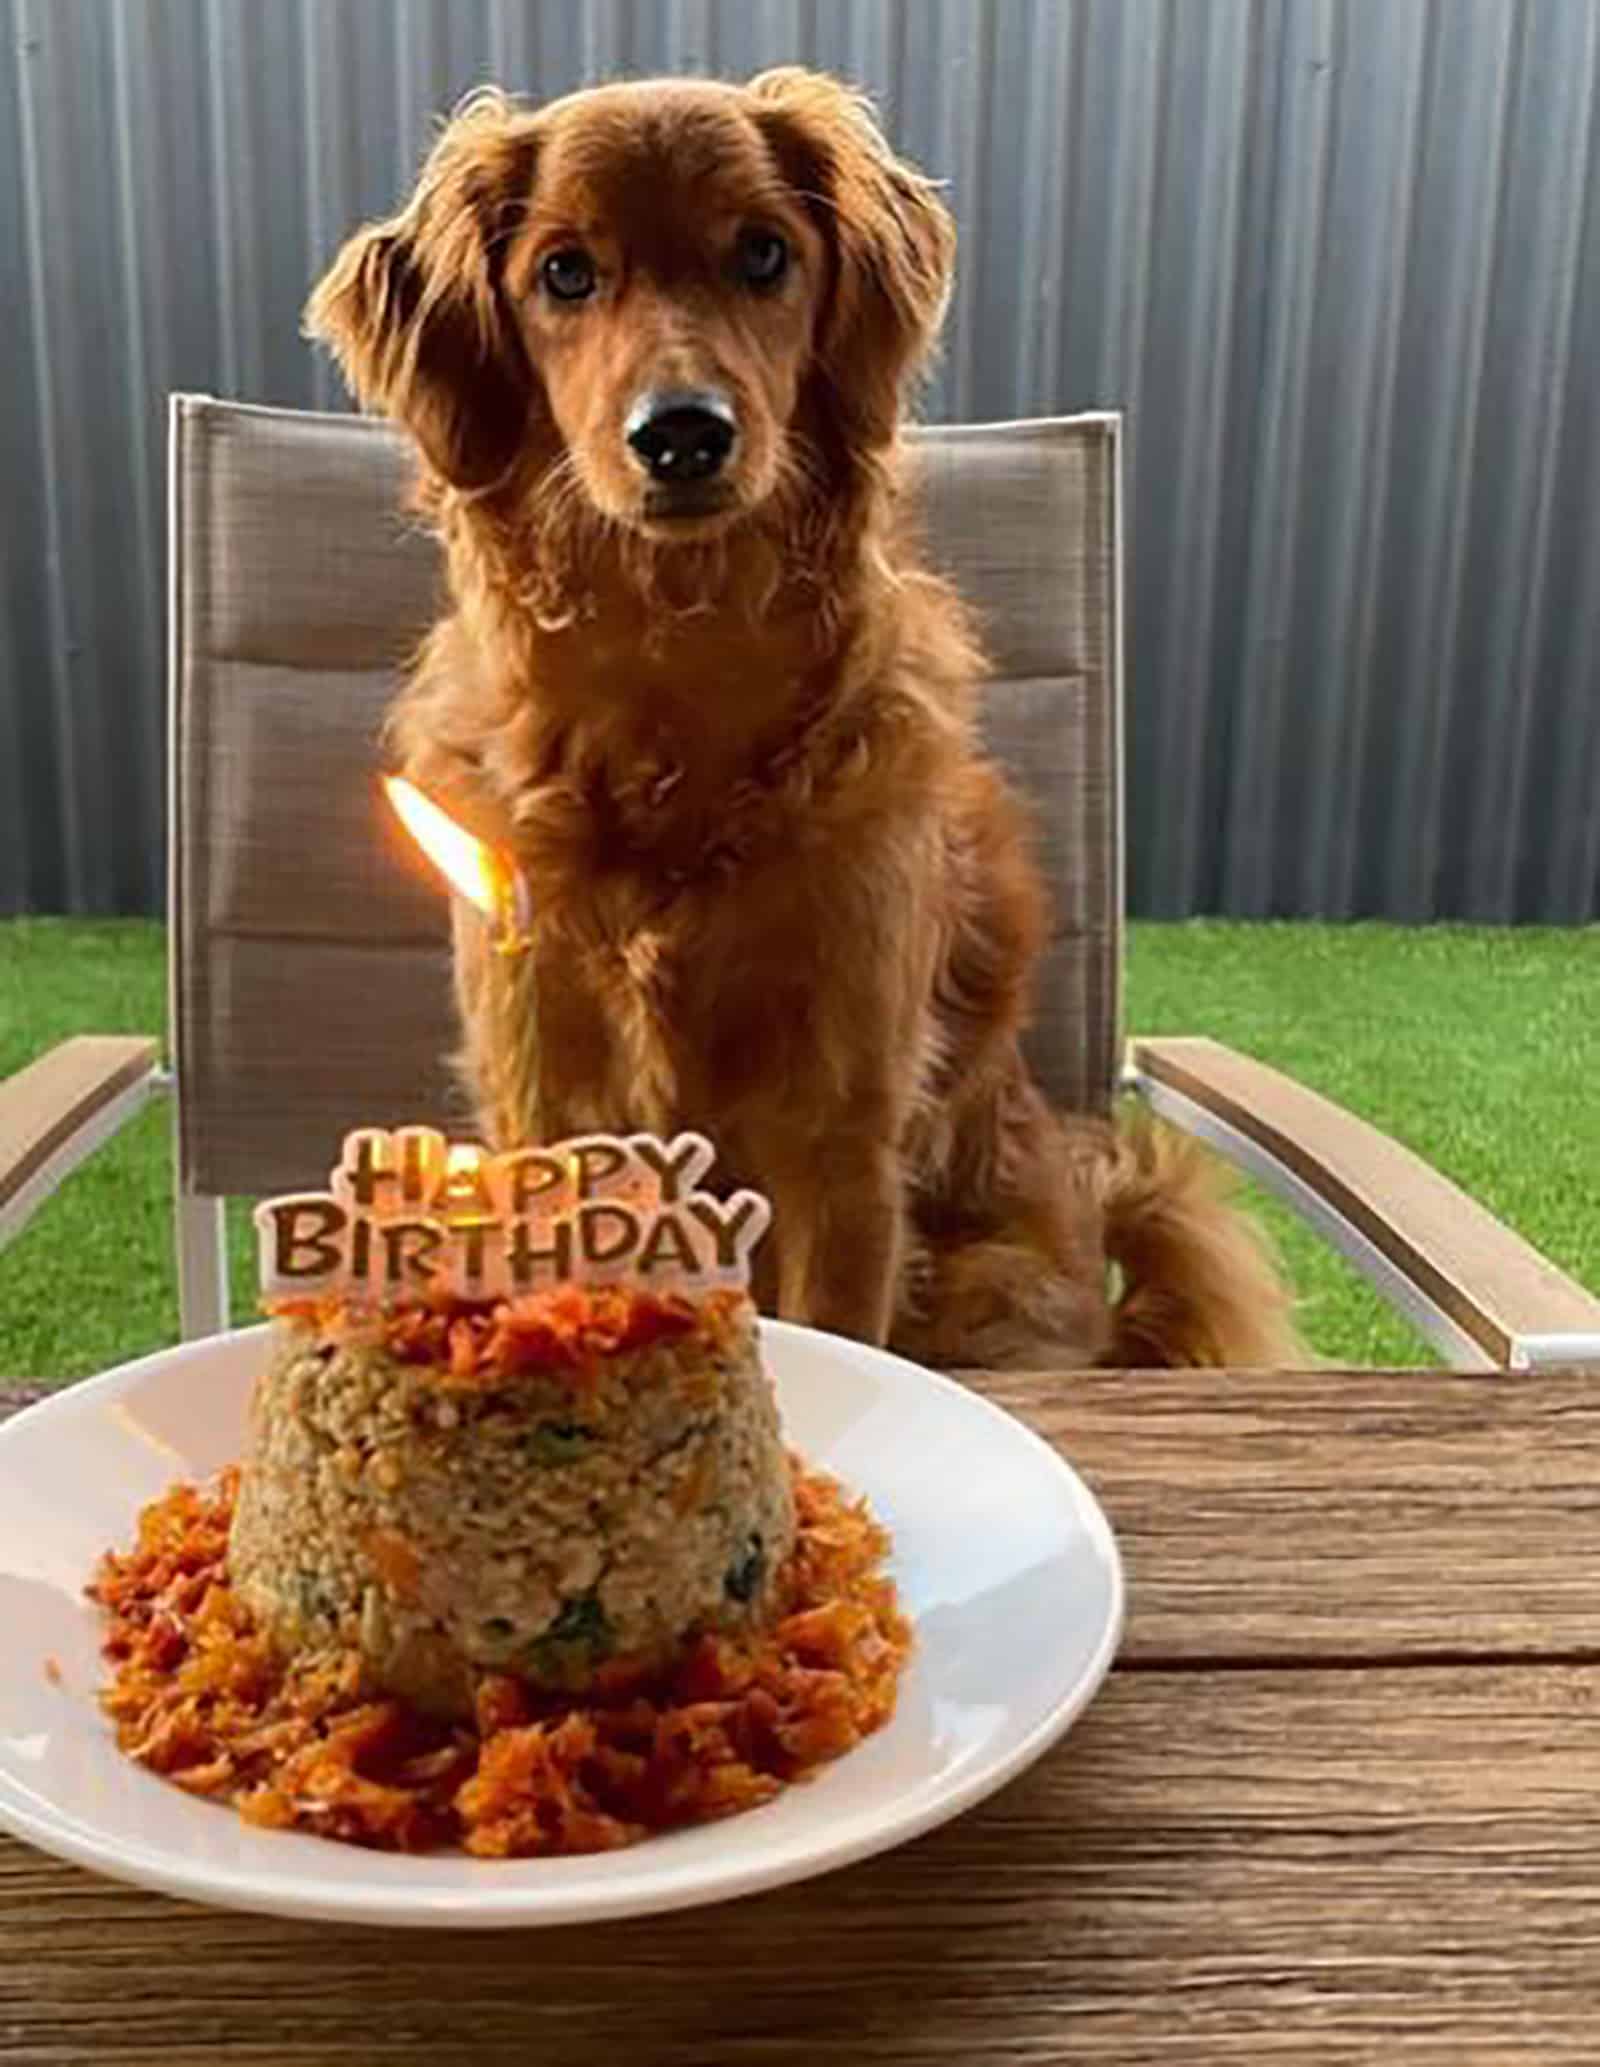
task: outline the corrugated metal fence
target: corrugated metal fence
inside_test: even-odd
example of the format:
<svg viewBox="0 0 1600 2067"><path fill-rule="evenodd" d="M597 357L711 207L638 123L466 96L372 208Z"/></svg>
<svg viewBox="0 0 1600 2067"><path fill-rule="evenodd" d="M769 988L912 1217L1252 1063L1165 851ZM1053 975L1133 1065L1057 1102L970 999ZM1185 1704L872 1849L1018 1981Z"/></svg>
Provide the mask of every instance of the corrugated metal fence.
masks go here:
<svg viewBox="0 0 1600 2067"><path fill-rule="evenodd" d="M397 202L438 111L484 77L542 96L618 70L747 70L794 58L853 74L878 94L900 146L949 180L963 235L963 274L930 415L977 418L1122 404L1131 431L1131 900L1136 911L1578 919L1600 911L1600 126L1600 7L1595 0L570 0L3 0L8 43L0 68L0 448L4 597L0 626L0 909L158 909L162 829L163 396L178 386L284 403L336 404L334 380L297 337L304 290L350 225Z"/></svg>

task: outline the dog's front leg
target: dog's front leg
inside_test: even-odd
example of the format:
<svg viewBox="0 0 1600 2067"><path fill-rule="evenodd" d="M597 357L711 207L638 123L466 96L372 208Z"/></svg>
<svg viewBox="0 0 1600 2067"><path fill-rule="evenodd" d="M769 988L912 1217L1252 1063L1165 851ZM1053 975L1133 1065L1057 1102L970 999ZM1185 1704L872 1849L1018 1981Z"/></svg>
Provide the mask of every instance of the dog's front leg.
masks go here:
<svg viewBox="0 0 1600 2067"><path fill-rule="evenodd" d="M778 1156L765 1159L764 1179L772 1195L779 1278L778 1303L781 1317L881 1345L886 1340L894 1309L902 1249L905 1207L899 1147L879 1129L851 1129L841 1123L840 1132L828 1139L786 1143Z"/></svg>

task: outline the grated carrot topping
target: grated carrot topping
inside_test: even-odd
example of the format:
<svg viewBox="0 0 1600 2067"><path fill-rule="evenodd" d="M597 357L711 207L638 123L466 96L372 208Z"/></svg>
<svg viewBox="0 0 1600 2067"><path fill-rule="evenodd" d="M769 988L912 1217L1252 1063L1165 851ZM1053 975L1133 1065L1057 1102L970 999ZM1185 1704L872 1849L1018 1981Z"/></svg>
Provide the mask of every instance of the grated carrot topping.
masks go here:
<svg viewBox="0 0 1600 2067"><path fill-rule="evenodd" d="M832 1480L794 1465L798 1539L783 1579L781 1614L760 1637L701 1636L667 1678L646 1682L617 1665L582 1702L537 1692L515 1678L487 1674L479 1684L473 1726L441 1722L364 1688L354 1653L277 1659L228 1583L225 1552L239 1474L229 1469L209 1489L178 1484L143 1513L133 1549L107 1552L88 1591L107 1617L102 1649L113 1670L101 1697L123 1751L190 1792L233 1804L244 1819L263 1828L297 1828L365 1846L415 1852L454 1844L485 1858L613 1850L660 1830L720 1818L759 1804L852 1748L891 1717L911 1635L881 1564L889 1545L884 1530Z"/></svg>
<svg viewBox="0 0 1600 2067"><path fill-rule="evenodd" d="M268 1313L308 1329L318 1341L375 1340L399 1362L441 1368L456 1382L485 1381L525 1375L579 1375L592 1372L601 1359L696 1334L713 1343L725 1337L745 1299L742 1293L717 1290L697 1300L621 1286L564 1285L507 1301L467 1300L445 1295L378 1305L337 1296L266 1301Z"/></svg>

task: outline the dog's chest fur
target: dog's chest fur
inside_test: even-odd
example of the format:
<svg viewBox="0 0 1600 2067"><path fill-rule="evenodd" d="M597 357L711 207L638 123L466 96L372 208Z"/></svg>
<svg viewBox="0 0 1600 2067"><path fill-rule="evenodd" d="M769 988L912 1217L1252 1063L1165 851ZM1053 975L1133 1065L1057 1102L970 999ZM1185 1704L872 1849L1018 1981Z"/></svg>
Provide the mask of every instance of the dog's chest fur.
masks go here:
<svg viewBox="0 0 1600 2067"><path fill-rule="evenodd" d="M935 798L921 789L925 757L895 697L864 694L847 712L762 726L741 754L700 758L647 723L571 739L552 761L563 772L546 799L524 796L517 806L520 856L529 877L542 943L539 1011L555 1103L544 1122L567 1126L712 1127L732 1143L748 1106L786 1099L811 1108L830 1083L842 1084L889 1031L864 995L882 982L888 924L897 939L928 903L938 859Z"/></svg>
<svg viewBox="0 0 1600 2067"><path fill-rule="evenodd" d="M815 852L821 879L834 873L817 849L816 828L800 825L775 806L771 821L746 843L724 837L712 852L696 849L692 830L670 832L636 859L532 875L545 949L541 991L557 983L586 994L594 1009L590 1034L551 1058L554 1073L589 1114L583 1123L614 1125L619 1111L637 1126L664 1129L704 1119L712 1104L724 1114L784 1072L786 1054L814 1025L820 992L826 984L825 921L815 886L796 885L790 859L799 851ZM546 1026L561 1027L568 1015L540 1010ZM592 861L607 850L598 835Z"/></svg>
<svg viewBox="0 0 1600 2067"><path fill-rule="evenodd" d="M972 752L966 714L977 664L947 591L920 579L826 617L783 601L756 618L731 605L690 616L656 638L628 598L565 631L489 626L471 609L440 626L396 718L412 777L449 800L487 837L505 843L526 872L537 917L537 1029L482 1012L470 977L462 986L471 1071L509 1132L535 1041L544 1131L700 1126L737 1160L741 1137L851 1125L862 1110L915 1099L930 1056L938 963L951 930L951 812Z"/></svg>

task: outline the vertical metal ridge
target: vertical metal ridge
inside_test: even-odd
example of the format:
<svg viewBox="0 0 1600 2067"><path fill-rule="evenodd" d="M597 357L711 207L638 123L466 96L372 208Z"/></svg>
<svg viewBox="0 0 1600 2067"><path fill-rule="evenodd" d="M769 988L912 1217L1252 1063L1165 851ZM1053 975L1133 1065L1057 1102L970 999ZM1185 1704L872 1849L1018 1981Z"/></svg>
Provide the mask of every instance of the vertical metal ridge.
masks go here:
<svg viewBox="0 0 1600 2067"><path fill-rule="evenodd" d="M542 95L552 93L556 89L532 78L525 38L529 25L525 8L512 5L512 0L489 0L487 19L490 71L494 82L516 90L536 90ZM574 10L568 9L562 12L570 16Z"/></svg>
<svg viewBox="0 0 1600 2067"><path fill-rule="evenodd" d="M1101 330L1098 387L1102 400L1120 391L1126 398L1132 436L1137 446L1149 265L1160 132L1159 110L1171 18L1168 8L1148 0L1136 0L1110 15L1117 61L1115 122L1109 167L1111 222L1108 228L1107 307ZM1129 56L1134 24L1144 24L1144 37L1131 64Z"/></svg>
<svg viewBox="0 0 1600 2067"><path fill-rule="evenodd" d="M847 11L845 68L851 78L865 87L874 88L882 106L892 114L894 103L894 54L899 28L899 0L881 0L875 5L863 4L863 0L853 0Z"/></svg>
<svg viewBox="0 0 1600 2067"><path fill-rule="evenodd" d="M1223 892L1229 908L1251 916L1281 916L1276 890L1280 809L1285 794L1284 737L1290 681L1289 630L1297 587L1304 576L1294 553L1294 525L1302 483L1300 462L1307 425L1309 354L1319 290L1330 156L1334 15L1327 0L1311 0L1289 12L1279 53L1278 123L1284 170L1269 262L1271 269L1261 379L1261 410L1245 576L1244 663L1239 686Z"/></svg>
<svg viewBox="0 0 1600 2067"><path fill-rule="evenodd" d="M1478 722L1485 765L1491 748L1505 755L1504 806L1469 865L1468 899L1501 919L1513 920L1525 911L1532 850L1538 847L1542 815L1528 791L1534 721L1548 706L1538 669L1541 628L1548 608L1559 445L1563 416L1560 372L1572 361L1580 252L1586 227L1584 175L1592 160L1596 124L1593 94L1585 89L1595 72L1600 12L1586 9L1583 44L1578 51L1546 47L1536 70L1525 61L1523 83L1543 90L1528 93L1522 112L1531 188L1525 212L1533 229L1549 223L1549 243L1530 279L1507 288L1523 309L1516 334L1516 402L1503 413L1519 432L1510 445L1519 479L1509 512L1497 511L1500 530L1510 543L1495 596L1491 667ZM1548 35L1552 16L1524 14L1524 36ZM1513 262L1532 242L1525 233L1507 238ZM1479 779L1479 809L1490 808L1487 786Z"/></svg>
<svg viewBox="0 0 1600 2067"><path fill-rule="evenodd" d="M337 32L338 11L319 5L319 0L298 0L293 12L301 97L306 111L303 239L308 256L308 287L323 274L338 249L325 219L330 216L344 233L357 227L341 204L341 188L328 161L325 132L333 126L321 92L323 80L337 94L339 74L332 39ZM328 352L313 353L310 375L313 406L326 410L335 407L342 398L340 384Z"/></svg>
<svg viewBox="0 0 1600 2067"><path fill-rule="evenodd" d="M393 191L397 201L407 178L415 172L414 151L416 123L433 96L436 68L433 55L432 18L415 0L395 0L396 16L393 74L395 117L395 157L391 168Z"/></svg>
<svg viewBox="0 0 1600 2067"><path fill-rule="evenodd" d="M1545 795L1530 800L1530 811L1543 804L1547 836L1540 848L1540 880L1529 888L1525 908L1533 915L1573 922L1600 910L1600 813L1593 804L1600 791L1600 524L1600 504L1593 486L1600 477L1600 399L1592 371L1600 356L1600 124L1594 117L1600 94L1600 39L1594 40L1587 83L1589 133L1586 157L1577 174L1583 199L1572 329L1562 369L1562 440L1557 459L1556 501L1560 513L1551 533L1565 544L1549 585L1541 670L1550 683L1555 720L1539 743L1537 761Z"/></svg>
<svg viewBox="0 0 1600 2067"><path fill-rule="evenodd" d="M1474 77L1478 52L1447 29L1436 49L1454 54L1466 69L1468 89L1480 96L1468 109L1488 118L1488 148L1480 154L1488 175L1470 184L1462 177L1452 187L1454 327L1461 333L1453 364L1444 360L1443 403L1434 420L1435 446L1419 538L1428 608L1413 646L1415 718L1403 736L1402 779L1389 829L1390 891L1404 917L1426 918L1441 888L1440 848L1443 767L1451 715L1451 683L1463 648L1462 585L1471 513L1470 490L1482 428L1475 408L1487 340L1494 238L1503 191L1511 67L1517 15L1495 0L1486 16L1494 24L1493 73L1485 88ZM1462 110L1452 95L1439 118L1458 132ZM1436 335L1424 343L1430 368L1440 363Z"/></svg>
<svg viewBox="0 0 1600 2067"><path fill-rule="evenodd" d="M1515 611L1518 598L1495 586L1520 578L1519 534L1526 523L1530 480L1529 428L1516 405L1516 322L1503 319L1514 252L1510 224L1517 183L1517 122L1528 62L1528 14L1523 0L1515 0L1506 11L1506 38L1499 71L1487 227L1476 256L1471 367L1473 406L1458 452L1452 509L1453 547L1448 652L1453 680L1424 794L1426 810L1421 825L1432 864L1423 898L1430 907L1447 889L1471 901L1476 885L1493 874L1480 857L1498 841L1506 810L1507 747L1500 681L1509 609ZM1484 424L1491 414L1517 427L1499 457L1491 489L1481 460ZM1479 762L1480 733L1491 733L1494 756L1492 780L1486 784ZM1497 819L1462 835L1480 798L1486 797ZM1486 916L1504 915L1490 902Z"/></svg>
<svg viewBox="0 0 1600 2067"><path fill-rule="evenodd" d="M230 262L233 164L226 114L229 92L229 76L220 18L224 0L207 0L207 25L205 51L211 147L214 259L218 296L217 385L223 393L240 393L237 299L234 271Z"/></svg>
<svg viewBox="0 0 1600 2067"><path fill-rule="evenodd" d="M1111 60L1109 135L1102 141L1101 192L1108 210L1102 278L1105 310L1097 326L1094 401L1127 410L1127 459L1131 480L1125 541L1129 562L1129 679L1132 702L1126 731L1130 891L1140 904L1148 894L1161 909L1164 834L1158 831L1147 845L1145 829L1160 823L1164 802L1154 791L1160 752L1159 706L1146 689L1145 656L1165 614L1173 547L1165 517L1151 523L1141 488L1155 482L1165 503L1171 452L1162 450L1145 402L1153 268L1162 168L1167 156L1160 128L1169 85L1173 16L1163 0L1139 0L1120 8L1114 2L1097 17ZM1150 599L1162 597L1159 619Z"/></svg>
<svg viewBox="0 0 1600 2067"><path fill-rule="evenodd" d="M620 0L586 0L582 10L583 83L601 83L617 75L621 64L622 30L620 15Z"/></svg>
<svg viewBox="0 0 1600 2067"><path fill-rule="evenodd" d="M115 193L126 355L121 382L129 430L128 457L134 514L129 550L138 575L129 597L131 618L123 634L145 670L158 670L162 560L154 521L159 505L155 412L147 405L154 388L146 292L146 213L141 207L133 144L135 124L128 9L117 8L109 16ZM136 791L141 824L160 823L163 758L160 700L149 696L133 701L129 714L133 751L127 773ZM129 828L127 842L138 903L152 903L159 895L160 851Z"/></svg>
<svg viewBox="0 0 1600 2067"><path fill-rule="evenodd" d="M1431 8L1412 5L1401 16L1412 32L1398 47L1367 46L1368 104L1389 112L1377 124L1378 136L1350 134L1343 154L1359 184L1352 200L1352 241L1365 270L1353 317L1362 325L1360 359L1351 403L1336 414L1359 435L1358 460L1348 469L1340 549L1331 562L1322 636L1327 680L1343 692L1318 703L1314 740L1325 778L1314 794L1312 832L1302 864L1302 894L1315 897L1330 917L1357 917L1364 909L1365 872L1360 865L1370 837L1363 802L1381 786L1381 772L1368 766L1376 685L1375 645L1385 570L1387 488L1396 464L1396 399L1401 320L1419 173L1416 145L1429 61ZM1369 244L1359 242L1358 225L1378 224Z"/></svg>
<svg viewBox="0 0 1600 2067"><path fill-rule="evenodd" d="M1403 182L1403 227L1395 242L1396 270L1390 284L1393 359L1388 380L1393 417L1404 418L1404 433L1394 444L1394 461L1368 488L1372 528L1372 583L1364 604L1362 664L1374 685L1415 680L1415 628L1422 603L1414 566L1420 521L1412 520L1424 483L1415 448L1433 429L1432 419L1406 409L1414 363L1427 352L1417 311L1427 252L1420 234L1430 186L1429 131L1438 100L1437 81L1445 27L1435 0L1425 0L1406 147L1408 160ZM1357 744L1365 759L1345 845L1346 912L1363 916L1400 907L1392 887L1391 820L1400 805L1402 774L1393 723L1382 723L1369 694L1360 703ZM1392 694L1380 717L1392 721Z"/></svg>
<svg viewBox="0 0 1600 2067"><path fill-rule="evenodd" d="M1146 465L1163 478L1173 541L1166 610L1144 629L1140 661L1155 677L1175 687L1158 727L1146 728L1139 792L1156 802L1142 837L1149 882L1157 899L1193 879L1209 828L1207 742L1214 715L1207 667L1214 629L1221 500L1226 469L1226 391L1238 269L1245 146L1244 126L1233 119L1252 62L1250 17L1238 9L1192 9L1174 16L1180 69L1192 69L1199 86L1195 120L1176 130L1163 169L1152 262L1151 306L1145 328L1154 335L1161 365L1146 423Z"/></svg>
<svg viewBox="0 0 1600 2067"><path fill-rule="evenodd" d="M932 15L937 24L935 96L937 149L941 174L949 179L959 223L970 231L981 219L984 112L971 85L976 59L993 15L973 0L938 0ZM949 317L937 387L941 413L957 419L971 416L978 307L976 284L976 237L970 234L965 238L966 262L959 269Z"/></svg>
<svg viewBox="0 0 1600 2067"><path fill-rule="evenodd" d="M711 0L666 0L661 41L664 47L664 69L677 74L716 74L715 33ZM640 41L636 25L635 40Z"/></svg>
<svg viewBox="0 0 1600 2067"><path fill-rule="evenodd" d="M37 461L40 471L43 544L40 585L47 632L54 766L47 771L52 781L59 839L57 864L67 910L103 908L105 889L100 868L90 869L85 849L84 792L92 740L72 721L67 674L72 643L66 598L70 561L64 538L63 497L71 492L70 477L60 464L56 363L51 334L51 314L55 298L45 274L45 254L51 233L47 223L39 121L35 101L35 83L25 62L19 75L17 99L25 266L33 318L29 333L32 383L37 402ZM21 0L14 47L20 54L47 64L52 25L41 18L32 0Z"/></svg>
<svg viewBox="0 0 1600 2067"><path fill-rule="evenodd" d="M1213 612L1212 640L1201 673L1207 725L1202 785L1189 808L1204 813L1211 833L1195 854L1192 873L1176 877L1170 867L1152 907L1165 917L1225 908L1235 763L1247 719L1250 654L1246 635L1250 593L1247 580L1261 470L1264 371L1273 288L1274 226L1283 174L1283 139L1280 118L1287 0L1269 0L1254 12L1251 51L1237 116L1247 136L1239 199L1238 257L1225 346L1225 457L1216 510L1214 551L1218 567L1225 570ZM1165 724L1164 699L1153 699L1143 723L1161 737ZM1171 580L1171 567L1157 566L1152 575L1136 569L1139 579ZM1137 810L1140 778L1136 768L1131 787ZM1136 666L1139 616L1136 601L1134 618Z"/></svg>
<svg viewBox="0 0 1600 2067"><path fill-rule="evenodd" d="M1022 61L1024 87L1020 127L1022 158L1028 174L1022 179L1017 247L1025 275L1019 284L1015 355L1009 369L1011 398L1017 415L1047 410L1050 384L1046 369L1053 358L1053 334L1061 324L1064 224L1068 195L1068 142L1063 114L1071 99L1072 12L1062 9L1038 22Z"/></svg>
<svg viewBox="0 0 1600 2067"><path fill-rule="evenodd" d="M13 0L6 0L0 11L8 48L18 52L16 63L0 68L0 259L17 284L11 334L17 362L12 380L0 387L0 476L8 481L7 523L0 526L0 596L8 600L0 621L0 684L18 685L41 674L35 660L39 613L29 592L32 569L19 541L38 494L38 468L33 448L36 430L30 372L35 356L29 336L34 304L22 287L27 242L22 201L18 92L25 63L22 26ZM17 905L54 890L49 875L59 844L37 805L36 770L50 765L34 711L14 689L10 695L0 692L0 911L5 910L7 890Z"/></svg>

